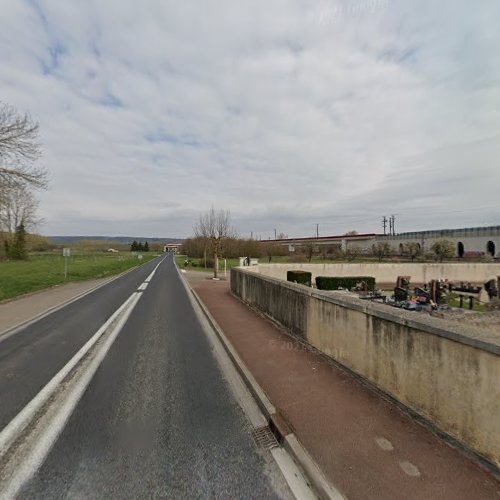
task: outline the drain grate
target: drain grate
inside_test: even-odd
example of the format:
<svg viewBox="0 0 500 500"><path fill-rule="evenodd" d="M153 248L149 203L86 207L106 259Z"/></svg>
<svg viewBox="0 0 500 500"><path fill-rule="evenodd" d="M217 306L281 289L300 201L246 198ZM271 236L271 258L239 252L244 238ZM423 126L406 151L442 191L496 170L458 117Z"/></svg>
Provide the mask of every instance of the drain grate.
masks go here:
<svg viewBox="0 0 500 500"><path fill-rule="evenodd" d="M255 429L251 432L254 440L258 447L264 449L269 450L280 446L269 426L264 426Z"/></svg>

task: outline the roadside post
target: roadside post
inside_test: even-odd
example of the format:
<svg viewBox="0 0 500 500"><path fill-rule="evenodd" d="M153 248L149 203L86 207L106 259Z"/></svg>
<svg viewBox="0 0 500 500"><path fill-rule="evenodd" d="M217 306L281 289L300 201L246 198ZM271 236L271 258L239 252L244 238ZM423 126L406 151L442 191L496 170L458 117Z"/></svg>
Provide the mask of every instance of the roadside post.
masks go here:
<svg viewBox="0 0 500 500"><path fill-rule="evenodd" d="M63 248L64 266L64 280L66 280L67 276L67 261L71 254L71 252L70 248Z"/></svg>

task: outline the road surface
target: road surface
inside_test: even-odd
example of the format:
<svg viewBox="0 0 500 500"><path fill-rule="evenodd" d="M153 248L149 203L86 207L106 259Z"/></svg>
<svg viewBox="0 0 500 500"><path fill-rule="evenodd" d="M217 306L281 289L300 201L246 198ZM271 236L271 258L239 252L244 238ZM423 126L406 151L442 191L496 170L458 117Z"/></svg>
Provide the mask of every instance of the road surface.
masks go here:
<svg viewBox="0 0 500 500"><path fill-rule="evenodd" d="M138 295L135 306L103 358L68 418L38 465L34 459L31 471L15 493L21 498L294 498L270 451L257 447L252 437L252 427L237 402L213 354L211 346L170 255L146 264L0 342L0 429L4 429L66 364L132 294Z"/></svg>

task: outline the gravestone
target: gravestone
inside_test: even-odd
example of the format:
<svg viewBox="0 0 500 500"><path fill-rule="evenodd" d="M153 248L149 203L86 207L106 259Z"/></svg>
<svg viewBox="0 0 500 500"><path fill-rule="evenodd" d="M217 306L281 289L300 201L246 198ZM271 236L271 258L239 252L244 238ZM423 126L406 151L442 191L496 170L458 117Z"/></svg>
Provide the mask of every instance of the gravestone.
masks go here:
<svg viewBox="0 0 500 500"><path fill-rule="evenodd" d="M396 284L397 289L398 288L403 288L408 290L408 289L410 285L411 276L398 276Z"/></svg>
<svg viewBox="0 0 500 500"><path fill-rule="evenodd" d="M400 287L395 287L394 290L394 300L397 302L403 302L408 300L408 291L406 288Z"/></svg>

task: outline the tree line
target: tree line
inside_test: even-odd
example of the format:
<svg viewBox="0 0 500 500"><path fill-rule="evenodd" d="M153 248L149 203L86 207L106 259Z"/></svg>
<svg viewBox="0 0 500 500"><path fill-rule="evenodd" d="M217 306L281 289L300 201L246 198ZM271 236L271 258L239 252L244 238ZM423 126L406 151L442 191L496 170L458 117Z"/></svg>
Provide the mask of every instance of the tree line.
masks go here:
<svg viewBox="0 0 500 500"><path fill-rule="evenodd" d="M38 202L35 195L35 190L46 189L48 185L48 178L46 170L38 165L37 161L41 156L41 145L38 139L39 131L39 124L30 117L29 113L22 113L12 106L0 102L0 239L3 243L0 247L0 257L3 252L7 258L18 259L27 259L27 231L33 229L40 221L37 216Z"/></svg>
<svg viewBox="0 0 500 500"><path fill-rule="evenodd" d="M144 242L145 243L139 242L138 242L134 240L131 245L130 247L130 251L134 251L149 252L149 250L150 250L148 241Z"/></svg>
<svg viewBox="0 0 500 500"><path fill-rule="evenodd" d="M214 269L214 277L218 277L218 258L228 258L249 257L264 258L270 263L274 257L288 256L288 262L311 262L313 258L327 260L344 260L351 262L359 258L375 257L379 261L396 257L402 257L413 261L420 259L441 261L454 258L455 254L454 244L450 241L445 239L434 242L428 251L424 252L420 244L416 242L409 242L405 244L396 252L388 242L377 242L369 249L364 250L358 247L348 247L343 249L340 244L320 245L312 241L298 246L290 253L288 246L272 241L259 241L252 239L238 238L236 231L230 223L230 216L228 211L216 211L212 208L207 213L202 214L193 228L195 235L185 240L180 249L180 253L192 258L204 259L205 267L210 267Z"/></svg>

